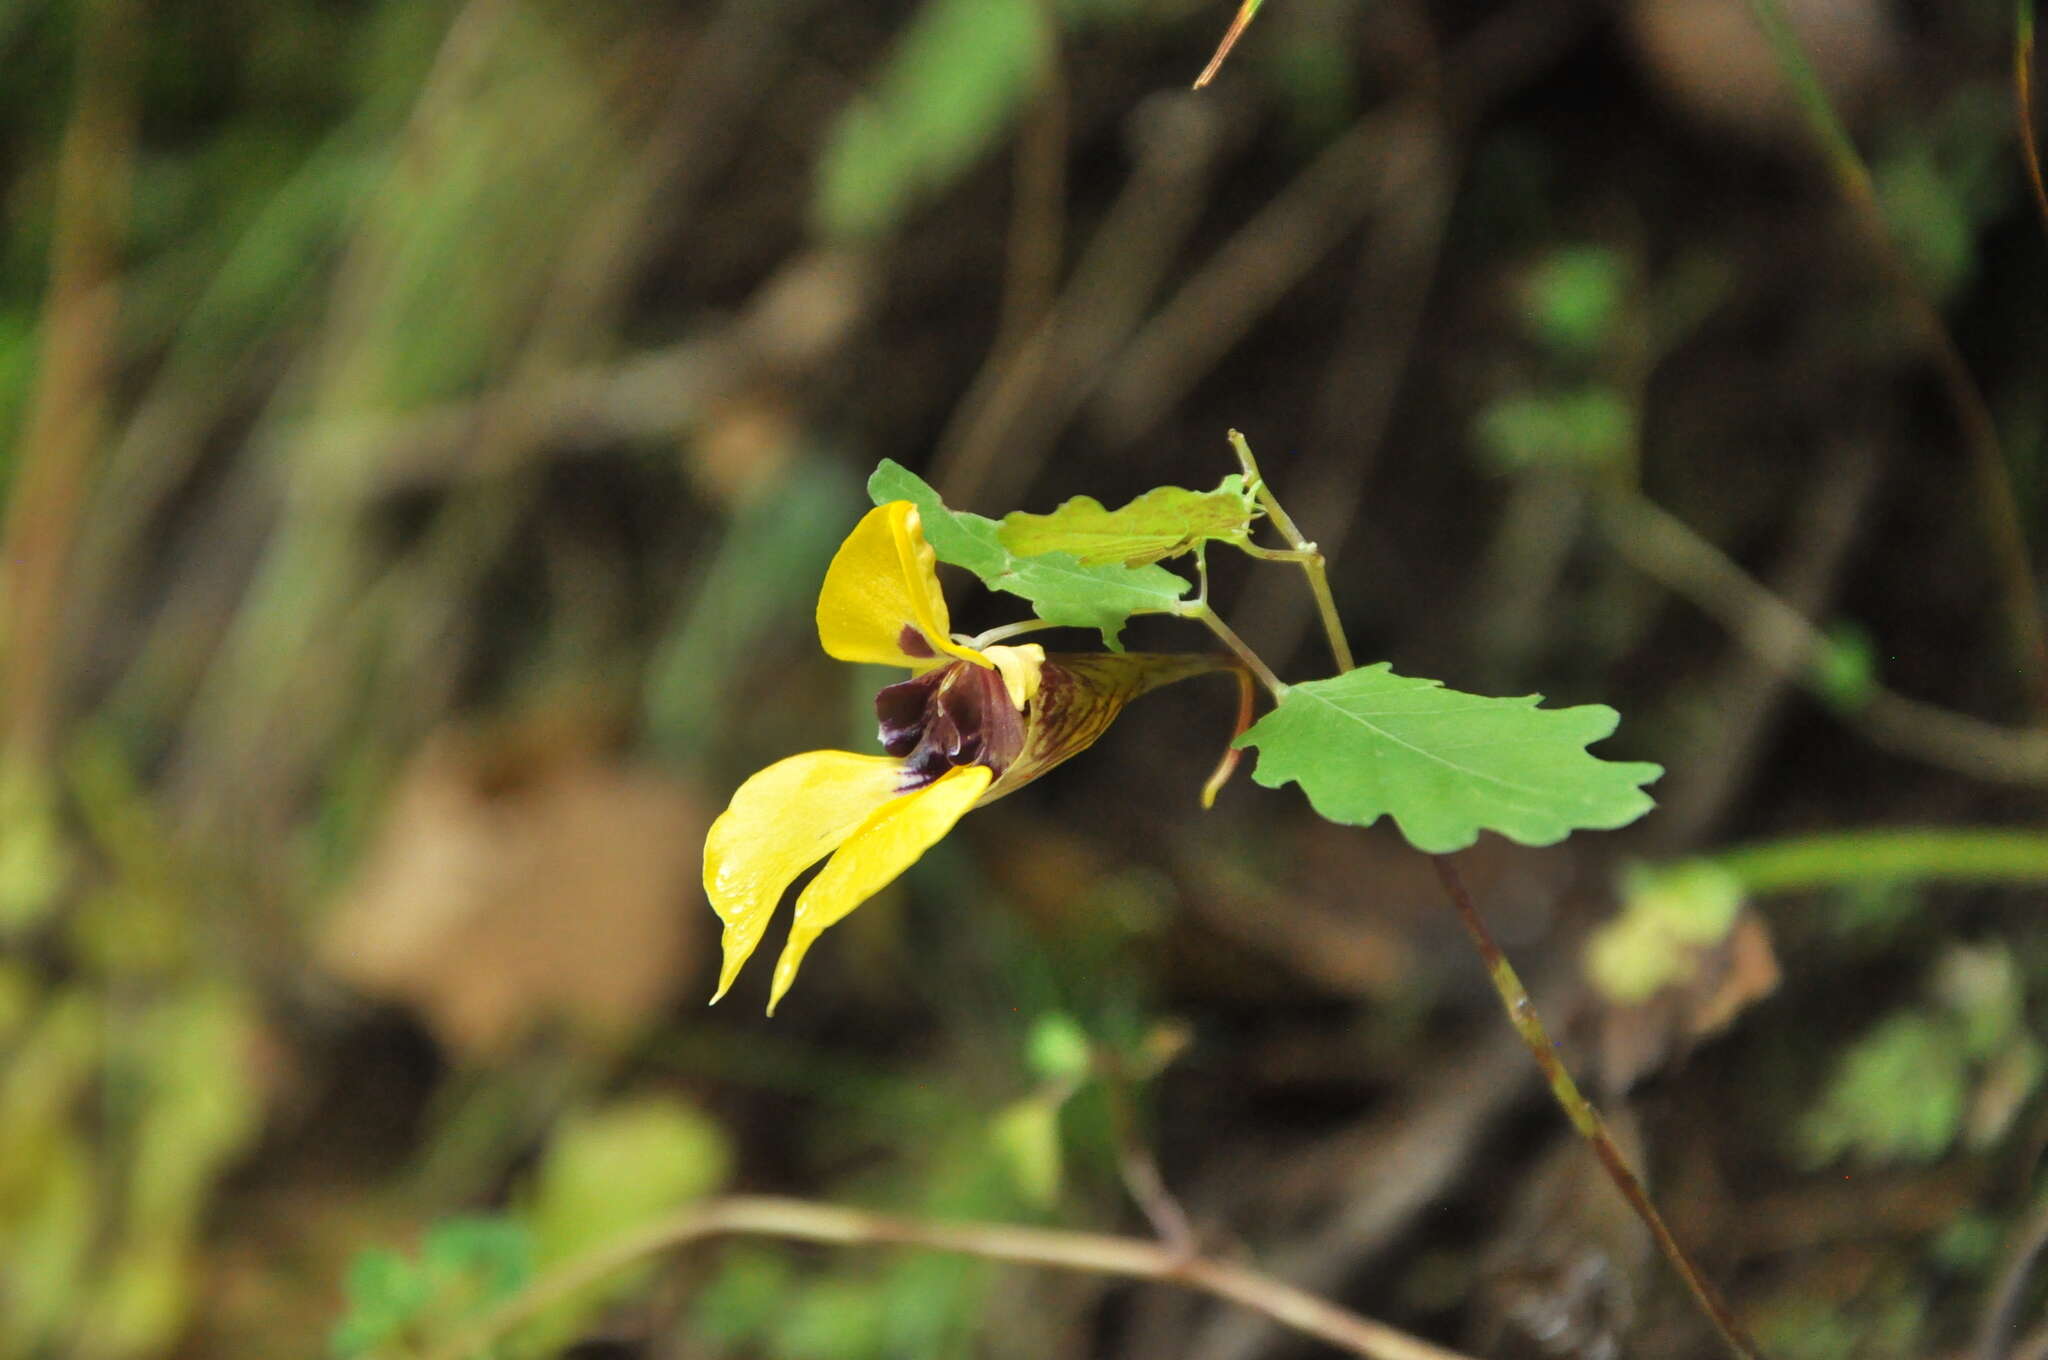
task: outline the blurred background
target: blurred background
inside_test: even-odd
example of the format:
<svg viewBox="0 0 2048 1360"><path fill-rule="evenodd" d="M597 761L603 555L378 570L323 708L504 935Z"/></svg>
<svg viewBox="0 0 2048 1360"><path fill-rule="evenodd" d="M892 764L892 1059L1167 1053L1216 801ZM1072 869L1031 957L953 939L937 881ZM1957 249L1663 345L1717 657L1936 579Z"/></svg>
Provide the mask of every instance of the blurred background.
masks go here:
<svg viewBox="0 0 2048 1360"><path fill-rule="evenodd" d="M741 777L804 748L871 749L874 677L821 656L810 616L822 570L886 456L983 514L1219 480L1236 426L1333 571L1358 654L1471 691L1614 704L1625 718L1600 755L1662 762L1659 810L1629 830L1535 852L1487 838L1461 862L1584 1080L1612 1111L1676 1228L1778 1358L2048 1355L2043 1313L2048 711L2037 578L2048 418L2048 247L2015 136L2011 7L2000 0L1786 0L1871 179L1844 173L1736 0L1272 0L1209 90L1188 91L1232 13L1194 0L598 0L16 0L0 6L0 687L0 1357L415 1356L475 1308L695 1197L737 1188L924 1214L1150 1233L1128 1189L1156 1169L1209 1249L1485 1357L1708 1356L1719 1352L1543 1093L1420 856L1240 780L1204 815L1195 792L1231 733L1228 687L1192 682L1135 705L1093 752L977 817L825 940L772 1023L761 963L709 1011L717 941L697 880L702 831ZM503 1354L595 1357L1284 1357L1325 1354L1241 1312L1173 1291L926 1255L729 1242L618 1276L554 1309ZM1285 677L1331 668L1298 576L1219 561L1214 600ZM1021 615L954 580L962 628ZM1134 646L1201 648L1201 633L1140 619Z"/></svg>

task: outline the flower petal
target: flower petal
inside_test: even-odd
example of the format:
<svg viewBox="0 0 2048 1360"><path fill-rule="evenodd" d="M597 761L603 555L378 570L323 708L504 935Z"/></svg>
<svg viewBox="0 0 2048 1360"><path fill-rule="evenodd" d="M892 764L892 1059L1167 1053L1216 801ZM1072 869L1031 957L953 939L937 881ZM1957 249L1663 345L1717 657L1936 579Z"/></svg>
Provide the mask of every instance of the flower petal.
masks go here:
<svg viewBox="0 0 2048 1360"><path fill-rule="evenodd" d="M727 992L742 964L756 948L783 893L798 874L834 850L899 795L903 764L894 758L835 751L813 751L789 757L760 771L743 783L707 833L704 850L704 886L714 911L724 923L722 943L724 960L714 1002Z"/></svg>
<svg viewBox="0 0 2048 1360"><path fill-rule="evenodd" d="M841 546L828 569L817 607L817 622L822 648L836 659L928 669L942 653L986 667L991 663L980 653L951 640L949 613L935 573L936 556L923 537L916 508L906 500L881 505L865 515Z"/></svg>
<svg viewBox="0 0 2048 1360"><path fill-rule="evenodd" d="M984 766L955 767L928 786L882 805L847 837L832 858L798 897L790 936L776 967L768 1010L770 1015L790 986L806 952L821 933L896 878L941 838L975 805L994 775Z"/></svg>

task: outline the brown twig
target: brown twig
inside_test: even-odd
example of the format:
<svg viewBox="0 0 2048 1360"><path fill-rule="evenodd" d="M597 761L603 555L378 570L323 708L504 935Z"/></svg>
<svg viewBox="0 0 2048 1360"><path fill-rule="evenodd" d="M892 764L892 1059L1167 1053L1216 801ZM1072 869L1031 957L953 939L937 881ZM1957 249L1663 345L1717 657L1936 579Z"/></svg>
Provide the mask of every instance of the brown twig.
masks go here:
<svg viewBox="0 0 2048 1360"><path fill-rule="evenodd" d="M2048 185L2044 183L2038 139L2035 129L2033 82L2035 10L2034 0L2019 0L2015 7L2016 24L2014 61L2015 113L2024 164L2038 214L2044 227L2048 229Z"/></svg>
<svg viewBox="0 0 2048 1360"><path fill-rule="evenodd" d="M562 1266L429 1355L428 1360L468 1360L524 1322L592 1284L646 1259L714 1236L748 1235L852 1246L900 1246L959 1253L985 1259L1153 1281L1197 1290L1261 1313L1298 1331L1368 1360L1468 1360L1472 1359L1356 1314L1258 1272L1189 1255L1161 1244L1108 1235L991 1223L940 1223L882 1215L780 1197L734 1196L698 1204L662 1222Z"/></svg>
<svg viewBox="0 0 2048 1360"><path fill-rule="evenodd" d="M1581 1094L1548 1034L1524 986L1477 911L1451 858L1434 854L1432 861L1445 891L1483 961L1510 1020L1545 1077L1554 1098L1576 1129L1592 1146L1612 1182L1647 1228L1732 1353L1746 1360L1762 1360L1762 1354L1709 1281L1692 1262L1665 1223L1594 1106Z"/></svg>

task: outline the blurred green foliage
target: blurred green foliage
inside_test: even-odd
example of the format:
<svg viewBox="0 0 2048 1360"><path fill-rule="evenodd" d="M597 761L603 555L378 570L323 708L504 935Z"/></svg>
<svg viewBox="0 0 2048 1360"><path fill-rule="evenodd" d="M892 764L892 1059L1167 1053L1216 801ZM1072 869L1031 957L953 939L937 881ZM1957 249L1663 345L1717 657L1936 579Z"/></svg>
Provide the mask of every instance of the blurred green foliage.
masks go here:
<svg viewBox="0 0 2048 1360"><path fill-rule="evenodd" d="M982 155L1008 126L1050 58L1042 7L1033 0L925 0L865 97L850 105L832 136L820 166L815 218L827 236L857 239L875 236L893 227L914 204L941 188Z"/></svg>
<svg viewBox="0 0 2048 1360"><path fill-rule="evenodd" d="M1944 428L1913 407L1923 374L1865 334L1894 315L1797 143L1725 143L1660 88L1622 129L1596 116L1662 79L1606 22L1557 69L1441 71L1508 83L1443 117L1452 219L1428 252L1402 253L1411 198L1290 193L1323 150L1464 42L1467 18L1369 3L1271 6L1209 101L1223 128L1152 221L1183 215L1155 298L1070 297L1082 257L1134 278L1092 233L1126 206L1130 112L1193 75L1230 7L1165 0L929 0L906 6L179 3L135 9L129 118L109 124L133 193L115 234L111 351L82 391L103 427L71 539L49 745L0 758L0 1360L286 1355L324 1335L337 1355L404 1354L568 1260L739 1180L913 1214L1132 1228L1117 1125L1148 1134L1166 1011L1190 1015L1199 1059L1173 1075L1167 1173L1203 1216L1263 1248L1287 1231L1248 1211L1297 1160L1427 1090L1470 1016L1387 865L1238 796L1195 831L1162 782L1222 739L1194 701L1133 738L1105 780L1006 808L982 839L938 854L857 925L812 1011L769 1029L680 1001L604 1052L549 1033L488 1062L437 1050L402 998L349 995L314 962L311 939L371 850L400 770L451 726L595 711L592 763L649 755L707 811L762 749L839 726L842 679L808 669L810 593L861 497L854 468L941 447L995 325L1020 127L1067 129L1067 234L1053 269L1065 315L1182 354L1213 323L1224 359L1187 376L1168 425L1110 441L1092 401L1114 370L1022 403L1059 435L996 460L1018 481L1207 484L1229 420L1293 431L1292 475L1324 488L1305 511L1338 538L1361 638L1503 669L1517 694L1558 681L1667 717L1683 685L1718 672L1725 637L1600 555L1572 508L1534 533L1555 572L1503 557L1512 605L1565 659L1446 640L1488 553L1494 486L1642 480L1747 566L1798 534L1810 451L1841 430L1889 451L1891 483L1836 600L1858 620L1820 659L1824 695L1853 714L1879 677L2000 717L2012 677L1980 617L1979 541ZM1798 704L1724 816L1745 847L1687 839L1631 890L1605 932L1610 988L1639 995L1726 916L1725 874L1777 934L1789 979L1755 1044L1708 1051L1665 1089L1732 1094L1700 1153L1746 1169L1716 1224L1787 1188L1861 1196L1864 1176L2017 1162L2043 1095L2040 837L1962 829L2034 818L2033 794L1893 762ZM2007 9L1916 10L1924 60L1863 136L1891 222L2007 422L2022 504L2038 454L2039 276L2002 86ZM858 1359L977 1354L993 1316L1031 1347L1066 1317L981 1264L931 1255L798 1252L733 1242L676 1265L674 1297L629 1271L543 1319L505 1350L544 1354L619 1307L688 1350ZM2018 1208L2001 1191L1936 1232L1860 1220L1852 1240L1766 1261L1739 1231L1721 1243L1775 1356L1819 1360L1960 1345ZM20 491L31 415L52 376L58 167L89 69L87 4L0 5L0 491ZM1397 1245L1445 1268L1425 1324L1472 1304L1468 1224L1497 1218L1463 1180L1442 1189L1451 1211ZM1419 278L1429 314L1410 355L1379 269ZM839 294L807 274L817 246L848 247L866 276ZM1273 1215L1305 1223L1358 1189L1333 1172ZM476 806L502 819L528 766L506 759ZM1213 923L1232 912L1284 926L1255 949ZM1237 876L1206 882L1182 838L1221 846ZM1512 1148L1481 1159L1487 1195L1528 1165ZM1676 772L1719 752L1643 746ZM1892 1252L1841 1289L1839 1261ZM763 432L711 454L751 410ZM1362 1271L1358 1299L1406 1306Z"/></svg>
<svg viewBox="0 0 2048 1360"><path fill-rule="evenodd" d="M2028 1025L2026 984L2008 947L1995 942L1979 946L1953 945L1937 960L1932 977L1933 1004L1895 1012L1862 1035L1841 1055L1835 1073L1797 1129L1800 1154L1817 1166L1851 1153L1865 1162L1930 1160L1962 1138L1980 1146L1999 1138L2048 1070L2048 1051Z"/></svg>
<svg viewBox="0 0 2048 1360"><path fill-rule="evenodd" d="M465 1217L437 1223L425 1232L417 1260L385 1248L366 1249L349 1265L345 1310L330 1339L330 1352L341 1360L397 1355L515 1295L534 1276L532 1235L521 1225L495 1217Z"/></svg>

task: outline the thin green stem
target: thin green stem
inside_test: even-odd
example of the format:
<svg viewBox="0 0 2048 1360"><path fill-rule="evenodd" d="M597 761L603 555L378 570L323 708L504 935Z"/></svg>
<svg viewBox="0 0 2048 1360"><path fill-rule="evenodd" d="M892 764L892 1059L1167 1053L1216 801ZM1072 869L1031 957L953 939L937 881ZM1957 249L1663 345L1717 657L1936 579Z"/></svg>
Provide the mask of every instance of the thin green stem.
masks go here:
<svg viewBox="0 0 2048 1360"><path fill-rule="evenodd" d="M1263 478L1245 436L1233 429L1227 434L1262 509L1291 546L1288 550L1265 549L1247 542L1239 545L1248 555L1264 560L1293 562L1302 567L1319 613L1320 619L1340 674L1355 669L1355 660L1340 620L1328 579L1326 560L1315 544L1304 537Z"/></svg>
<svg viewBox="0 0 2048 1360"><path fill-rule="evenodd" d="M1892 234L1872 177L1826 93L1783 9L1782 0L1748 0L1749 6L1822 149L1827 162L1897 292L1915 322L1947 390L1970 458L1972 478L2005 598L2006 621L2031 691L2036 718L2048 719L2048 631L2044 631L2022 519L2003 456L1997 427L1950 331L1912 271Z"/></svg>
<svg viewBox="0 0 2048 1360"><path fill-rule="evenodd" d="M2048 834L2025 830L1902 828L1796 837L1733 849L1704 857L1703 862L1730 873L1751 894L1794 892L1855 882L1883 881L2048 883Z"/></svg>
<svg viewBox="0 0 2048 1360"><path fill-rule="evenodd" d="M1186 604L1179 610L1180 616L1200 622L1219 638L1273 696L1276 701L1284 696L1289 688L1220 616L1201 598Z"/></svg>
<svg viewBox="0 0 2048 1360"><path fill-rule="evenodd" d="M998 626L966 640L966 645L978 649L1018 636L1059 626L1040 619L1031 619Z"/></svg>
<svg viewBox="0 0 2048 1360"><path fill-rule="evenodd" d="M1560 1057L1525 988L1475 908L1452 860L1442 854L1431 856L1440 881L1481 956L1509 1018L1545 1076L1553 1096L1579 1134L1591 1144L1608 1175L1687 1286L1731 1352L1744 1360L1763 1360L1763 1354L1738 1323L1724 1301L1679 1245L1595 1108L1580 1091Z"/></svg>

